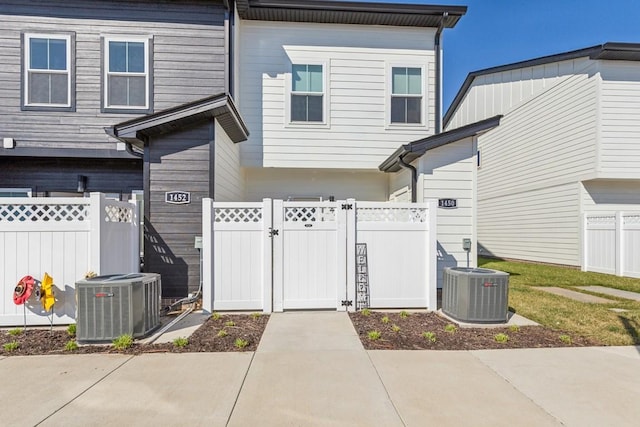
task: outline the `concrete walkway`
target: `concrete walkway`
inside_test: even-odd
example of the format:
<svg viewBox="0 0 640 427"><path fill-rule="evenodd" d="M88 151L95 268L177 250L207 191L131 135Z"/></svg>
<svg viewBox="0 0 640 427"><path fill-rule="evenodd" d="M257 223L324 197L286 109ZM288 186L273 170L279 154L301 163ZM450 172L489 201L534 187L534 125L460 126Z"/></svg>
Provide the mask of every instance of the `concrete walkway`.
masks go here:
<svg viewBox="0 0 640 427"><path fill-rule="evenodd" d="M429 426L506 426L601 425L636 426L640 417L640 347L607 347L443 352L433 351L364 351L346 313L326 312L273 314L256 353L210 353L123 355L79 355L10 357L0 358L0 425L17 426L205 425L210 426L276 425L281 426Z"/></svg>
<svg viewBox="0 0 640 427"><path fill-rule="evenodd" d="M608 299L584 293L579 292L564 288L556 287L535 287L534 289L561 296L577 301L585 303L593 303L600 304L615 303L615 301Z"/></svg>
<svg viewBox="0 0 640 427"><path fill-rule="evenodd" d="M633 300L640 302L640 293L639 293L600 286L579 286L576 288L580 289L602 294L609 295L621 298Z"/></svg>

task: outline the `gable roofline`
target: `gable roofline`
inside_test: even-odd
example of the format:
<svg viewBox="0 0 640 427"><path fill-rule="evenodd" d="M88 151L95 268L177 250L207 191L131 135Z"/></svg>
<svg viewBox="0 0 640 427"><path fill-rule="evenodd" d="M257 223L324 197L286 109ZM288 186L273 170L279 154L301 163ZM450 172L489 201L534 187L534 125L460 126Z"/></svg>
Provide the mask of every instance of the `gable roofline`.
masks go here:
<svg viewBox="0 0 640 427"><path fill-rule="evenodd" d="M428 27L439 27L444 15L444 28L453 28L467 11L467 6L432 5L372 2L337 1L333 0L236 0L236 5L239 16L243 19L248 20L346 24Z"/></svg>
<svg viewBox="0 0 640 427"><path fill-rule="evenodd" d="M379 166L379 170L385 172L396 172L402 169L400 160L405 163L409 164L426 153L426 152L445 145L486 132L498 126L503 115L498 115L493 117L455 129L414 141L408 144L401 146Z"/></svg>
<svg viewBox="0 0 640 427"><path fill-rule="evenodd" d="M143 148L146 141L151 137L172 132L189 125L205 121L212 118L216 118L233 142L237 143L248 139L249 132L237 109L233 100L228 94L222 93L165 110L123 122L105 129L106 133L125 143L134 145L139 148Z"/></svg>
<svg viewBox="0 0 640 427"><path fill-rule="evenodd" d="M476 77L507 71L574 59L584 57L594 60L615 60L640 61L640 43L629 43L609 42L604 44L567 52L545 56L504 65L487 68L469 73L453 100L443 119L445 129L473 82Z"/></svg>

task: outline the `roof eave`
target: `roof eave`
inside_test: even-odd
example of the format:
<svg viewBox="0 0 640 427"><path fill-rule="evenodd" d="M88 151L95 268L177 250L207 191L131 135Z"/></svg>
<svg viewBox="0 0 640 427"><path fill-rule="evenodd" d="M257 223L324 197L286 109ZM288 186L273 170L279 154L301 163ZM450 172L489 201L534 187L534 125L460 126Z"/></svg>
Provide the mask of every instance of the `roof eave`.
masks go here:
<svg viewBox="0 0 640 427"><path fill-rule="evenodd" d="M423 155L428 151L467 138L479 135L492 129L499 126L502 115L497 115L481 121L415 141L400 147L379 166L379 170L386 172L397 172L402 168L399 161L400 157L405 163L410 163Z"/></svg>
<svg viewBox="0 0 640 427"><path fill-rule="evenodd" d="M219 118L233 142L237 143L248 139L249 132L237 109L233 100L229 95L223 93L158 112L120 123L105 129L106 133L123 142L142 148L149 137L174 131L185 125L200 122L210 118Z"/></svg>
<svg viewBox="0 0 640 427"><path fill-rule="evenodd" d="M467 76L453 100L442 121L445 129L453 115L462 102L466 94L476 77L480 76L522 68L585 57L592 59L631 60L640 61L640 43L625 43L609 42L604 44L558 54L550 55L504 65L497 66L471 72Z"/></svg>
<svg viewBox="0 0 640 427"><path fill-rule="evenodd" d="M446 14L445 28L453 28L467 10L466 6L432 5L404 4L395 3L318 0L244 0L239 2L238 13L242 19L255 20L305 22L358 24L364 21L373 25L386 25L436 27L440 25L442 17ZM426 24L425 20L434 20Z"/></svg>

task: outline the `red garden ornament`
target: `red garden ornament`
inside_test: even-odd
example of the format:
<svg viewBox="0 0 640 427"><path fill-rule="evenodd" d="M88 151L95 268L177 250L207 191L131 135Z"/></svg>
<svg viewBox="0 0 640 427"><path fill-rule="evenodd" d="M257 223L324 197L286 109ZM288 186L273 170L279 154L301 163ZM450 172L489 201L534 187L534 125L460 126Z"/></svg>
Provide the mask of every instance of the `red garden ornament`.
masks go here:
<svg viewBox="0 0 640 427"><path fill-rule="evenodd" d="M35 279L31 276L28 275L21 278L14 290L13 295L13 300L16 305L20 305L25 303L30 297L33 291L35 284Z"/></svg>

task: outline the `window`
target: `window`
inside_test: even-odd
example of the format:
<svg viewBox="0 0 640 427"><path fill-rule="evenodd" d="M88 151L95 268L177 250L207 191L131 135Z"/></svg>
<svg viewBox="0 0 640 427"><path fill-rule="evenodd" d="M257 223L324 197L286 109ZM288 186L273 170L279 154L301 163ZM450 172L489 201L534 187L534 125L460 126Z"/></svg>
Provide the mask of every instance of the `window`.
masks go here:
<svg viewBox="0 0 640 427"><path fill-rule="evenodd" d="M32 196L32 192L31 188L0 188L0 197L30 197Z"/></svg>
<svg viewBox="0 0 640 427"><path fill-rule="evenodd" d="M71 64L72 36L68 34L25 34L23 41L24 62L23 101L23 107L56 107L67 108L71 107L72 79Z"/></svg>
<svg viewBox="0 0 640 427"><path fill-rule="evenodd" d="M324 122L324 88L323 65L292 64L292 71L291 112L291 122Z"/></svg>
<svg viewBox="0 0 640 427"><path fill-rule="evenodd" d="M391 96L391 108L390 123L418 124L422 123L422 103L423 97L422 68L400 67L392 67Z"/></svg>
<svg viewBox="0 0 640 427"><path fill-rule="evenodd" d="M104 107L108 109L138 110L151 110L150 103L149 38L137 39L106 38L104 42L104 66L105 74L103 82L104 86Z"/></svg>

